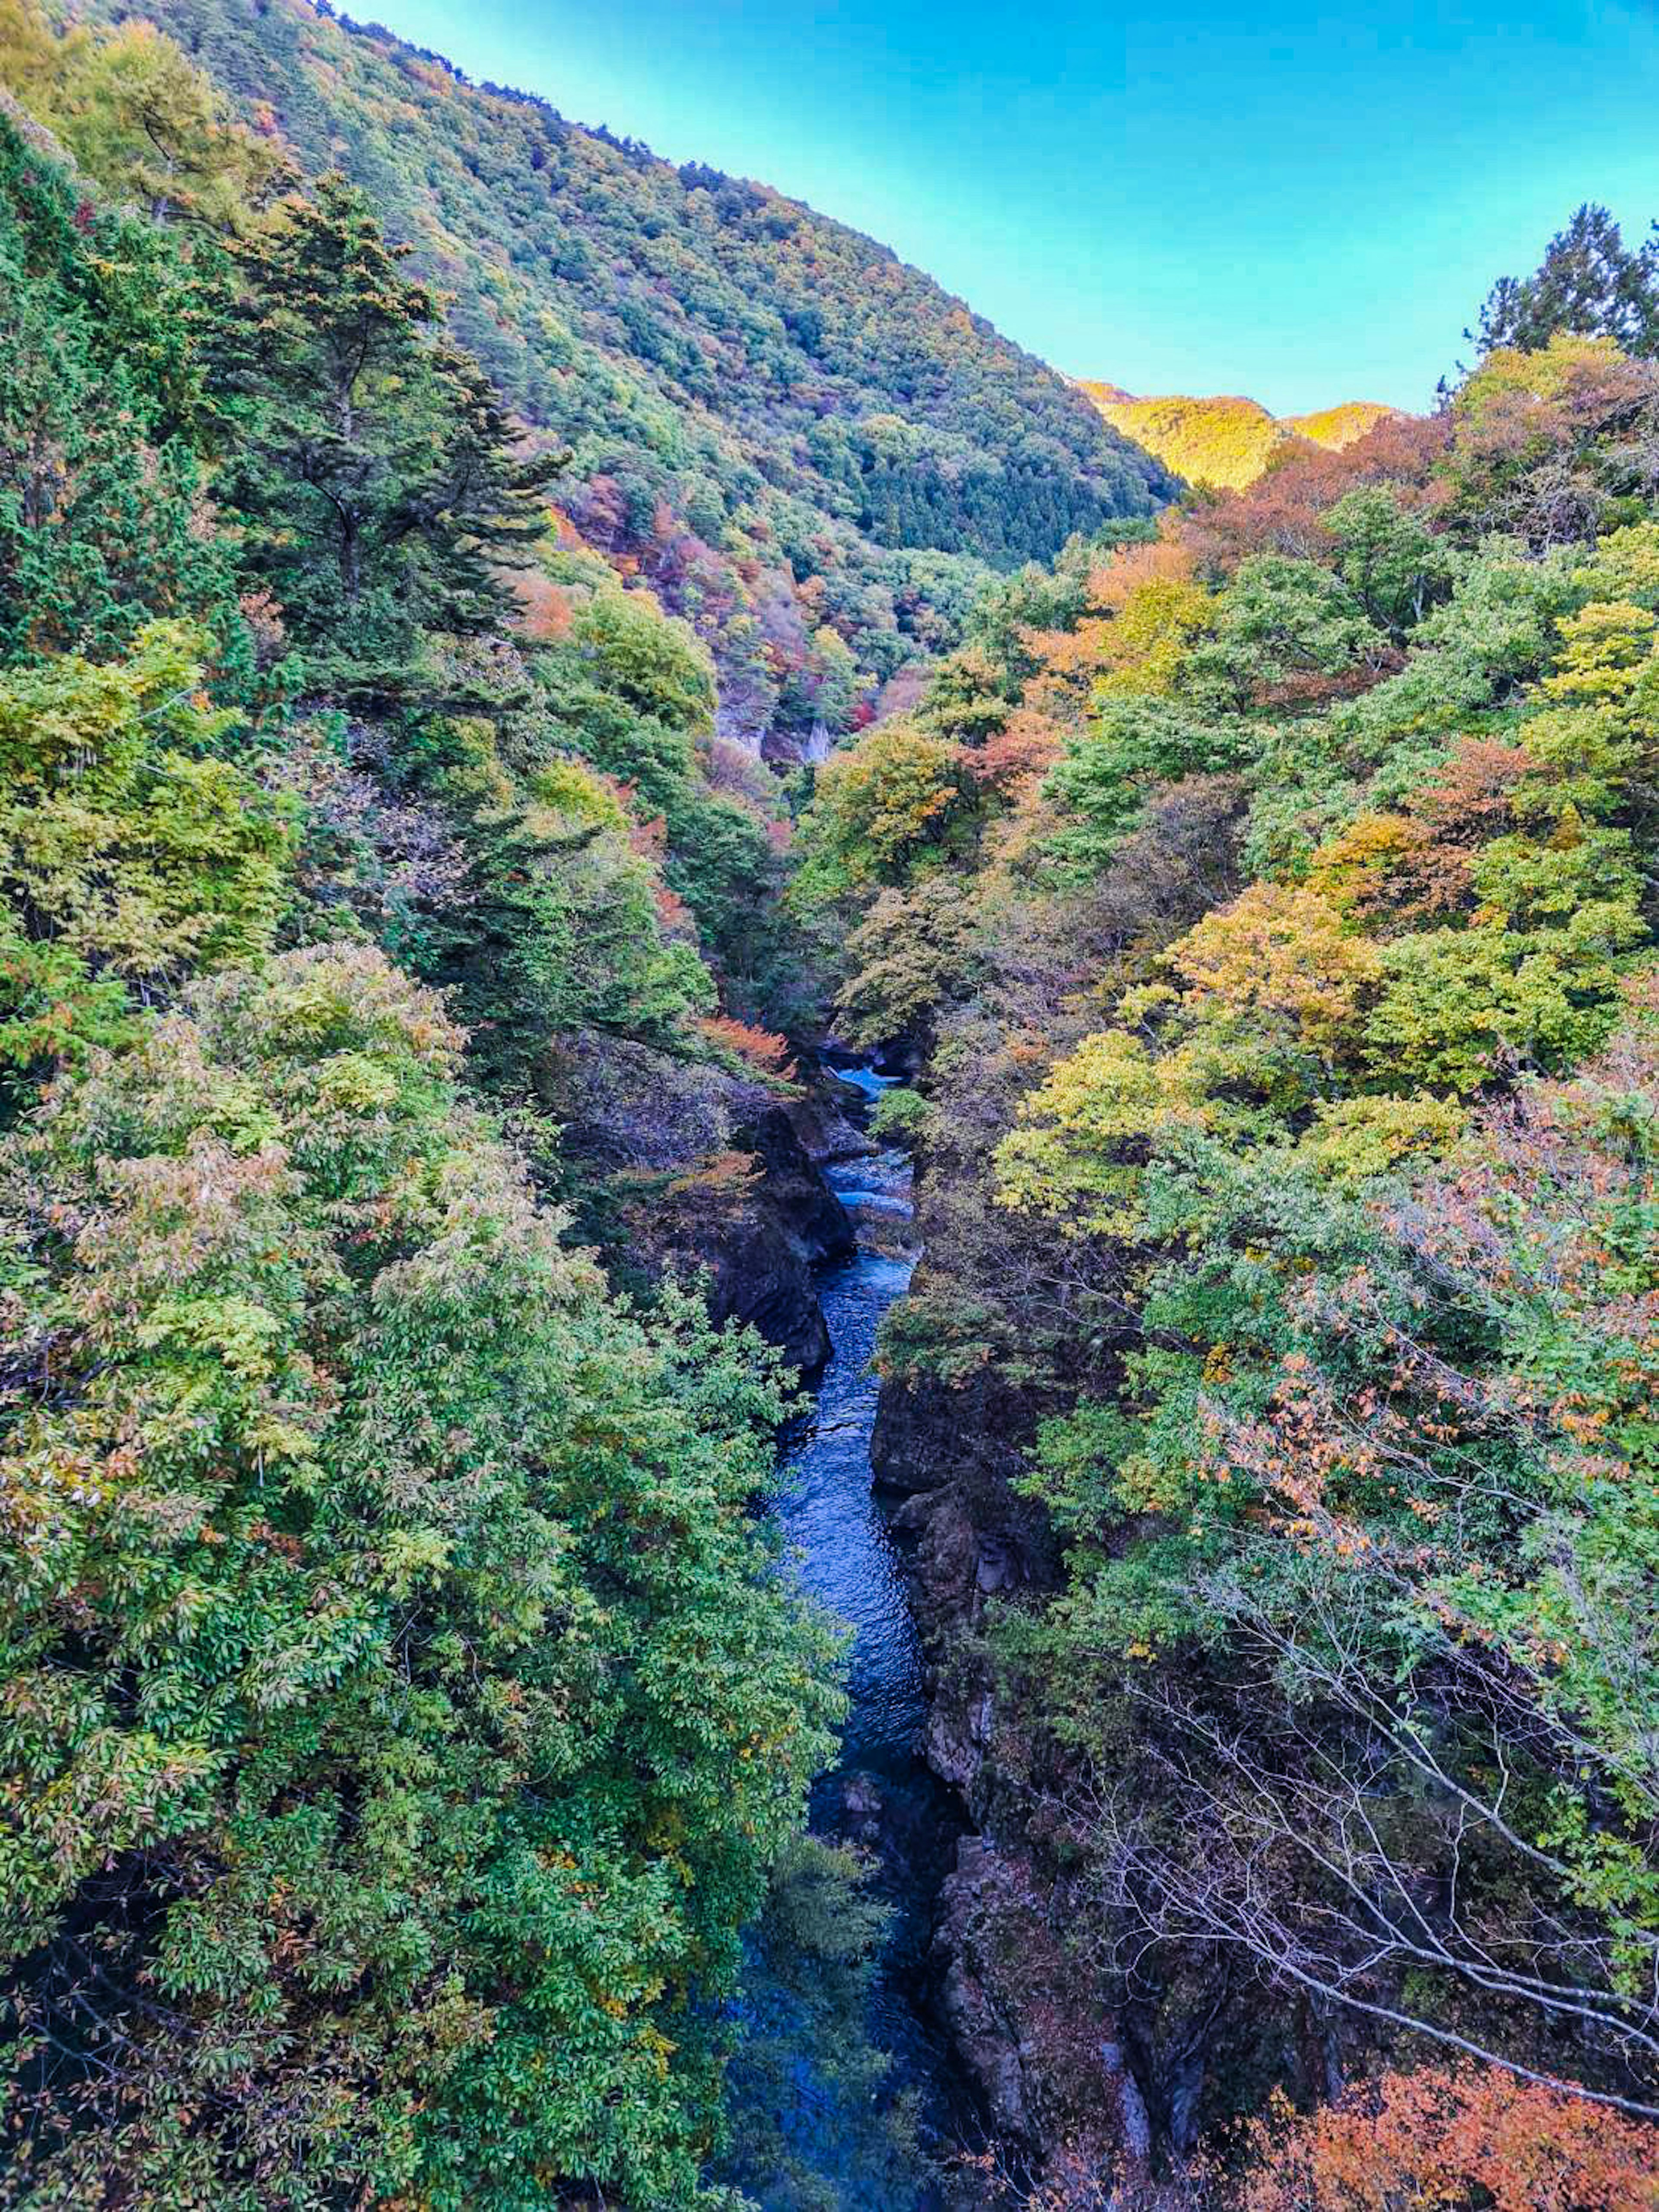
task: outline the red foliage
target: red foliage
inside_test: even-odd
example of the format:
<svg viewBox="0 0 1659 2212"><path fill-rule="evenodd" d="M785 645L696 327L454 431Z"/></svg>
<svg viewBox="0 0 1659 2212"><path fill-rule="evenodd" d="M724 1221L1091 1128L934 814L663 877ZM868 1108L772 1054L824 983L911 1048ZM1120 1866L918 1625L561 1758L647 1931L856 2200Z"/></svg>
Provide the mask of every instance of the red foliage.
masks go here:
<svg viewBox="0 0 1659 2212"><path fill-rule="evenodd" d="M1035 707L1023 705L1013 711L1005 729L988 738L983 745L964 753L965 764L977 782L1002 793L1049 768L1063 749L1062 734L1053 720Z"/></svg>
<svg viewBox="0 0 1659 2212"><path fill-rule="evenodd" d="M1405 665L1405 654L1391 649L1376 652L1362 665L1332 674L1312 671L1299 672L1276 684L1255 687L1255 704L1299 712L1362 694L1396 672Z"/></svg>
<svg viewBox="0 0 1659 2212"><path fill-rule="evenodd" d="M666 855L667 842L665 821L662 816L657 816L646 822L630 821L626 832L628 843L634 853L659 866ZM626 785L623 788L631 794L633 787Z"/></svg>
<svg viewBox="0 0 1659 2212"><path fill-rule="evenodd" d="M696 1026L710 1042L769 1073L786 1075L793 1071L787 1038L724 1014L701 1018Z"/></svg>
<svg viewBox="0 0 1659 2212"><path fill-rule="evenodd" d="M1255 553L1270 552L1316 560L1328 559L1332 549L1322 515L1348 492L1362 485L1387 483L1404 507L1435 507L1444 496L1434 471L1449 445L1450 428L1445 417L1437 416L1384 418L1363 437L1342 450L1294 447L1245 490L1213 500L1185 517L1182 536L1203 571L1230 574L1240 561Z"/></svg>
<svg viewBox="0 0 1659 2212"><path fill-rule="evenodd" d="M1152 582L1190 580L1195 572L1195 553L1188 542L1185 518L1166 513L1160 524L1160 536L1152 542L1132 544L1116 550L1104 564L1091 570L1089 580L1090 605L1101 612L1119 612L1139 587Z"/></svg>
<svg viewBox="0 0 1659 2212"><path fill-rule="evenodd" d="M1659 2203L1659 2130L1589 2100L1491 2068L1389 2073L1337 2105L1300 2117L1281 2099L1250 2133L1258 2162L1243 2192L1240 2212L1653 2212Z"/></svg>
<svg viewBox="0 0 1659 2212"><path fill-rule="evenodd" d="M660 881L653 885L653 896L657 915L665 931L674 933L683 931L695 935L690 910L684 900L665 884Z"/></svg>
<svg viewBox="0 0 1659 2212"><path fill-rule="evenodd" d="M565 635L571 628L572 611L568 594L537 570L508 571L503 576L518 604L518 627L526 636L538 641L550 641Z"/></svg>
<svg viewBox="0 0 1659 2212"><path fill-rule="evenodd" d="M1538 763L1525 750L1493 740L1464 737L1451 757L1432 779L1409 797L1405 810L1425 823L1438 836L1473 848L1512 829L1511 793L1522 777L1537 771Z"/></svg>

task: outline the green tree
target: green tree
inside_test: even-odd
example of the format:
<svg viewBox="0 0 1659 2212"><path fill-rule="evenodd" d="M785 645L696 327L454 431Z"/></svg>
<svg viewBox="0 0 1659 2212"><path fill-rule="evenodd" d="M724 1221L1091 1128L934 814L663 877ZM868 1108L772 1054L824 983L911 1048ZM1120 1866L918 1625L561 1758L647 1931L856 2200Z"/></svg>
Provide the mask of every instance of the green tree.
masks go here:
<svg viewBox="0 0 1659 2212"><path fill-rule="evenodd" d="M1528 278L1500 277L1482 304L1476 337L1483 355L1500 346L1538 351L1555 335L1612 337L1626 353L1648 356L1659 350L1659 228L1637 249L1626 246L1620 227L1606 207L1586 203L1578 208L1565 228L1552 238L1539 267Z"/></svg>
<svg viewBox="0 0 1659 2212"><path fill-rule="evenodd" d="M77 190L49 151L28 143L12 119L0 113L0 663L74 649L99 657L124 649L147 619L174 614L210 620L228 643L235 629L230 562L202 520L203 490L195 434L200 394L186 321L186 283L166 240L143 221L97 206Z"/></svg>
<svg viewBox="0 0 1659 2212"><path fill-rule="evenodd" d="M119 2196L144 2212L414 2200L452 2212L528 2212L580 2183L662 2211L702 2203L739 1936L829 1746L828 1641L778 1569L775 1540L751 1503L769 1481L779 1389L754 1344L714 1335L694 1301L672 1298L649 1327L610 1307L591 1262L566 1252L513 1159L455 1090L459 1038L439 1004L367 949L318 948L199 984L131 1049L62 1085L0 1157L0 1263L12 1349L0 1433L7 1497L0 1767L15 1814L0 1859L0 1927L15 2031L13 2105L34 2153L0 2178L0 2203L40 2208Z"/></svg>
<svg viewBox="0 0 1659 2212"><path fill-rule="evenodd" d="M158 624L142 633L129 659L101 665L72 655L0 676L0 1064L26 1074L127 1035L135 1006L170 991L205 968L265 952L287 902L291 831L279 808L243 769L216 757L234 718L210 710L202 690L201 638L175 624Z"/></svg>
<svg viewBox="0 0 1659 2212"><path fill-rule="evenodd" d="M525 457L501 403L475 362L450 342L428 335L435 309L431 294L401 273L402 251L386 244L364 196L336 173L319 179L312 197L291 194L231 250L241 285L210 327L204 354L222 408L221 497L240 530L245 567L276 593L289 629L305 653L309 684L351 695L397 697L410 692L421 632L474 635L501 623L507 601L493 570L518 560L544 530L544 490L561 465L556 456Z"/></svg>

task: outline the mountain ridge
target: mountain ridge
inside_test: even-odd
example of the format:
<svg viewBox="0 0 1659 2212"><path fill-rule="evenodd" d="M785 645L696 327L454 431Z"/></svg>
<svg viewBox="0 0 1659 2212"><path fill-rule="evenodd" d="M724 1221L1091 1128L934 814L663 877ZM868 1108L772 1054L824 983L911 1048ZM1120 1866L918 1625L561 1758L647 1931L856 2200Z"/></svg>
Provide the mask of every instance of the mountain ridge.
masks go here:
<svg viewBox="0 0 1659 2212"><path fill-rule="evenodd" d="M1400 417L1404 410L1375 401L1347 401L1319 410L1279 417L1247 394L1138 396L1108 380L1079 379L1074 382L1109 424L1135 441L1186 480L1239 491L1255 481L1279 456L1306 445L1339 451L1363 436L1380 422Z"/></svg>

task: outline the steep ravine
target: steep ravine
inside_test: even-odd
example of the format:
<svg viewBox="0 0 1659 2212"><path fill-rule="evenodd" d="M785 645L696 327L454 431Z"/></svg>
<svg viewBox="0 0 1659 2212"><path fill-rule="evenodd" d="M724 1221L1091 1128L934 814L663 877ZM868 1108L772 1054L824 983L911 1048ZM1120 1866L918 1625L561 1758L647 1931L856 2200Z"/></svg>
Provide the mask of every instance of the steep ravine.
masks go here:
<svg viewBox="0 0 1659 2212"><path fill-rule="evenodd" d="M854 1222L859 1244L852 1257L823 1271L818 1287L831 1348L811 1411L785 1440L781 1515L805 1585L852 1632L848 1680L851 1705L837 1765L817 1783L812 1808L815 1830L864 1845L878 1862L878 1887L894 1913L872 1996L872 2035L892 2059L891 2087L915 2098L922 2148L946 2156L976 2132L976 2104L939 2015L935 1945L940 1893L965 1825L959 1802L935 1774L923 1751L928 1708L922 1650L909 1601L910 1583L891 1517L873 1491L871 1449L879 1389L870 1364L882 1316L907 1289L913 1265L909 1164L902 1152L885 1150L829 1162L823 1173ZM814 2163L833 2187L842 2186L834 2136L814 2147ZM927 2212L943 2201L924 2183L910 2202L888 2201L882 2212ZM844 1077L872 1103L886 1079L856 1068ZM863 2199L842 2194L846 2212L863 2212Z"/></svg>

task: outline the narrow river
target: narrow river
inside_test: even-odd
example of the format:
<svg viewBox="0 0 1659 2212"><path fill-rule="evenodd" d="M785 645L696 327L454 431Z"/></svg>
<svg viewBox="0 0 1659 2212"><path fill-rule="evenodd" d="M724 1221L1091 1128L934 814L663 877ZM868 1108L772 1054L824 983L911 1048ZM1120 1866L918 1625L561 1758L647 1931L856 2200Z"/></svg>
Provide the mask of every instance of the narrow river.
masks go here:
<svg viewBox="0 0 1659 2212"><path fill-rule="evenodd" d="M876 2045L891 2056L890 2087L914 2098L923 2148L947 2152L962 2129L961 2092L927 2008L927 1972L934 1902L961 1826L951 1797L923 1762L920 1744L927 1712L922 1660L898 1548L872 1486L870 1449L878 1388L871 1364L881 1317L909 1283L910 1170L906 1156L892 1150L828 1168L826 1176L854 1217L860 1244L854 1257L823 1275L819 1292L833 1349L810 1413L787 1439L780 1511L804 1582L827 1610L853 1631L847 1683L851 1702L838 1764L815 1788L812 1825L818 1832L864 1844L878 1861L878 1887L895 1916L872 1989L871 2029ZM925 2183L909 2197L884 2197L880 2212L922 2212L939 2200ZM868 1070L846 1070L843 1078L872 1103L889 1085ZM867 2197L841 2188L839 2212L876 2212ZM833 2143L818 2158L831 2186L838 2185Z"/></svg>

